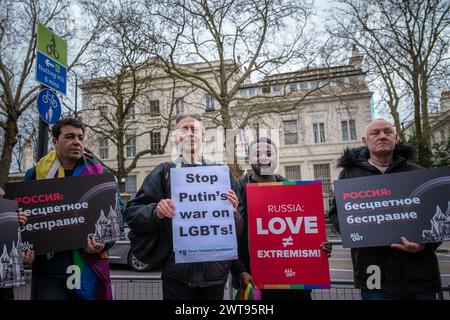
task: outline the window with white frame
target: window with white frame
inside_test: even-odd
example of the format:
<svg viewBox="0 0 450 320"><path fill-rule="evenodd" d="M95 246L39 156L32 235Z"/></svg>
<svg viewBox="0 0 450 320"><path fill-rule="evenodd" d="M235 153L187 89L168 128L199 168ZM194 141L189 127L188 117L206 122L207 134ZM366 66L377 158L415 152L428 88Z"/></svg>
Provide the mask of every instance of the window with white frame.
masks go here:
<svg viewBox="0 0 450 320"><path fill-rule="evenodd" d="M208 111L215 110L215 100L210 94L206 94L205 97L205 105L206 111Z"/></svg>
<svg viewBox="0 0 450 320"><path fill-rule="evenodd" d="M151 117L155 117L160 115L160 101L158 100L150 100L149 110L149 114Z"/></svg>
<svg viewBox="0 0 450 320"><path fill-rule="evenodd" d="M205 154L206 152L209 156L213 156L215 155L217 140L217 128L213 127L211 127L205 129L206 135L206 145Z"/></svg>
<svg viewBox="0 0 450 320"><path fill-rule="evenodd" d="M330 164L328 163L323 163L321 164L315 164L313 165L314 173L314 179L317 180L321 180L322 182L323 192L326 196L331 194L331 181L330 168Z"/></svg>
<svg viewBox="0 0 450 320"><path fill-rule="evenodd" d="M99 140L99 158L102 159L108 159L109 157L109 145L108 138L106 137L100 137Z"/></svg>
<svg viewBox="0 0 450 320"><path fill-rule="evenodd" d="M314 124L313 122L313 127L314 143L318 144L319 143L324 143L326 142L325 133L325 126L324 122L315 122Z"/></svg>
<svg viewBox="0 0 450 320"><path fill-rule="evenodd" d="M175 103L176 109L176 113L177 115L183 113L184 113L184 99L182 98L178 98Z"/></svg>
<svg viewBox="0 0 450 320"><path fill-rule="evenodd" d="M298 144L298 133L297 120L285 120L284 122L283 120L284 140L284 144L287 145L293 145Z"/></svg>
<svg viewBox="0 0 450 320"><path fill-rule="evenodd" d="M285 167L285 177L290 180L294 181L297 180L301 180L301 169L300 165L288 165L286 166Z"/></svg>
<svg viewBox="0 0 450 320"><path fill-rule="evenodd" d="M125 192L132 194L137 192L136 177L135 175L130 175L125 178Z"/></svg>
<svg viewBox="0 0 450 320"><path fill-rule="evenodd" d="M299 84L300 90L305 90L309 89L309 82L300 82Z"/></svg>
<svg viewBox="0 0 450 320"><path fill-rule="evenodd" d="M151 132L150 135L150 142L151 150L153 151L157 151L161 150L161 133L159 132Z"/></svg>
<svg viewBox="0 0 450 320"><path fill-rule="evenodd" d="M136 154L136 137L133 135L125 135L125 139L126 145L125 143L126 149L126 156L127 158L131 158L135 156Z"/></svg>
<svg viewBox="0 0 450 320"><path fill-rule="evenodd" d="M356 133L356 129L355 120L347 119L349 120L342 120L341 122L342 140L345 141L349 141L356 140L357 138Z"/></svg>
<svg viewBox="0 0 450 320"><path fill-rule="evenodd" d="M297 91L299 87L297 83L290 83L289 86L291 92Z"/></svg>
<svg viewBox="0 0 450 320"><path fill-rule="evenodd" d="M129 108L127 114L126 112L125 119L128 120L134 120L135 118L135 104L133 103Z"/></svg>
<svg viewBox="0 0 450 320"><path fill-rule="evenodd" d="M281 94L282 92L282 86L280 85L274 85L276 86L272 86L272 94Z"/></svg>
<svg viewBox="0 0 450 320"><path fill-rule="evenodd" d="M98 107L100 120L104 120L107 119L108 115L107 106L103 106L105 105Z"/></svg>

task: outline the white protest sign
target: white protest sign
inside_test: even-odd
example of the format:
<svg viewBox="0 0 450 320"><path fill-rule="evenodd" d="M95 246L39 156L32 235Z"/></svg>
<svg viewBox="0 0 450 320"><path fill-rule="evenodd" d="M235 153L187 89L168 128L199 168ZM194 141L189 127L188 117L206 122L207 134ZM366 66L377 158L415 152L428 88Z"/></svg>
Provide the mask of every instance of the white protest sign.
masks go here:
<svg viewBox="0 0 450 320"><path fill-rule="evenodd" d="M172 221L173 243L176 263L198 262L232 260L237 258L237 250L236 233L233 210L231 203L226 196L227 192L231 190L228 166L203 166L195 167L171 168L171 187L172 199L175 205L176 213Z"/></svg>

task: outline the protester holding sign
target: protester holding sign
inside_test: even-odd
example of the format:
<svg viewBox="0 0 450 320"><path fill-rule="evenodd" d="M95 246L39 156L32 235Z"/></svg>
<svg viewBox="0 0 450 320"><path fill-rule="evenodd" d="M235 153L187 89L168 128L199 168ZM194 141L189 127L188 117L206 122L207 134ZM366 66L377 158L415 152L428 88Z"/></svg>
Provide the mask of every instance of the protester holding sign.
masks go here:
<svg viewBox="0 0 450 320"><path fill-rule="evenodd" d="M194 263L175 263L175 255L173 251L172 219L175 215L175 205L171 198L170 175L170 168L192 167L212 165L202 157L203 146L206 141L206 133L203 127L201 115L196 114L180 114L176 119L175 141L179 149L179 157L173 162L160 164L147 176L135 198L128 202L125 212L125 221L132 230L129 235L133 252L142 254L137 258L143 257L143 262L163 263L162 279L163 283L163 300L194 300L199 299L222 300L224 293L224 286L228 277L231 261L202 262ZM237 197L233 191L229 191L225 196L233 204L233 211L237 210L238 201ZM142 243L144 250L138 250L138 243ZM196 210L203 209L199 205Z"/></svg>
<svg viewBox="0 0 450 320"><path fill-rule="evenodd" d="M372 300L428 299L433 301L436 297L436 292L440 290L440 274L435 250L440 244L420 244L411 242L403 236L400 243L393 244L389 247L352 248L351 252L354 271L355 287L360 288L363 299ZM344 179L368 176L377 176L383 174L417 170L421 168L408 162L416 154L413 147L399 142L393 126L384 119L378 119L371 122L367 127L363 139L364 147L357 148L352 150L346 150L337 164L343 168L338 179ZM333 206L330 212L330 218L335 229L340 232L336 201L333 199ZM378 274L373 274L374 270L379 270Z"/></svg>
<svg viewBox="0 0 450 320"><path fill-rule="evenodd" d="M108 259L105 244L96 242L94 237L89 237L86 241L85 249L66 251L37 256L32 271L33 276L32 285L32 299L43 300L65 300L76 299L89 300L93 299L106 300L112 300L112 294ZM25 180L51 179L57 177L92 175L100 175L108 172L93 155L84 152L84 126L78 119L66 118L58 121L52 128L52 142L55 149L42 158L34 168L28 170L25 176ZM81 271L80 279L81 287L68 287L68 277L74 272L70 270L77 270ZM117 195L119 203L121 202L119 195Z"/></svg>
<svg viewBox="0 0 450 320"><path fill-rule="evenodd" d="M0 289L0 300L14 300L14 293L13 288L4 288ZM30 265L34 260L34 252L31 250L26 250L26 252L22 252L21 254L22 256L22 260L24 265ZM21 208L18 209L18 213L19 225L21 226L25 225L27 221L27 217L26 216ZM0 198L3 198L5 194L2 188L0 188Z"/></svg>
<svg viewBox="0 0 450 320"><path fill-rule="evenodd" d="M236 286L238 278L241 287L244 291L249 282L254 283L251 274L250 263L248 221L247 203L248 203L246 188L246 184L257 183L264 183L289 181L286 178L275 173L278 165L277 149L274 143L269 138L260 138L249 145L249 156L252 172L247 172L245 176L237 182L236 192L239 198L239 206L238 210L239 214L242 218L244 227L242 233L238 238L239 260L233 263L232 269L233 279L233 285ZM283 289L262 289L262 299L267 300L311 300L311 290L305 290L297 289L293 290ZM331 252L331 246L325 242L320 246L329 256Z"/></svg>

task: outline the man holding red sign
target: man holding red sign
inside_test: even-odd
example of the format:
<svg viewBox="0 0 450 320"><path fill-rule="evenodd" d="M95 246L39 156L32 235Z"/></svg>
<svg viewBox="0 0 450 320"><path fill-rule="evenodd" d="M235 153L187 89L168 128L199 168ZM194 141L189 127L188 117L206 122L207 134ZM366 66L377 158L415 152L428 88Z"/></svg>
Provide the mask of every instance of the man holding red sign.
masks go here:
<svg viewBox="0 0 450 320"><path fill-rule="evenodd" d="M262 299L267 300L311 300L310 289L319 287L307 285L324 283L329 285L329 273L327 255L331 253L331 248L325 241L325 230L318 230L318 222L324 225L324 221L317 221L317 217L304 217L303 199L310 198L311 204L316 207L318 203L322 204L322 199L314 199L305 193L299 194L297 190L298 186L305 187L294 183L287 183L287 179L275 173L277 165L277 150L271 139L261 138L251 144L249 148L250 162L253 170L238 182L237 191L240 199L239 212L243 219L245 225L242 235L238 238L239 260L233 264L232 272L235 281L239 278L240 286L245 289L250 282L262 288ZM320 198L322 193L321 184L312 187L317 189ZM323 220L323 209L317 215Z"/></svg>

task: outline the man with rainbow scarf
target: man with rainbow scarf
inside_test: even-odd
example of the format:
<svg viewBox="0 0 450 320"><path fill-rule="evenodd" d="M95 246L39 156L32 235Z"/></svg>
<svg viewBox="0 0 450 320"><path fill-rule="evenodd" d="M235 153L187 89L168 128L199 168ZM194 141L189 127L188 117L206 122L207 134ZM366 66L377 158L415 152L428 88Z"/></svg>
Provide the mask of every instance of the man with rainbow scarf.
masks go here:
<svg viewBox="0 0 450 320"><path fill-rule="evenodd" d="M32 277L32 300L112 300L112 294L108 258L106 251L108 247L103 243L99 243L93 238L88 238L85 248L37 256L33 264ZM52 143L55 149L42 158L34 168L28 170L24 179L27 180L60 178L68 176L99 175L107 172L98 159L91 155L84 152L84 126L80 120L71 118L66 118L58 121L52 128ZM67 272L67 268L72 265L77 265L81 271L81 288L70 290L67 285L67 279L72 274ZM122 210L122 203L118 194L119 203Z"/></svg>

